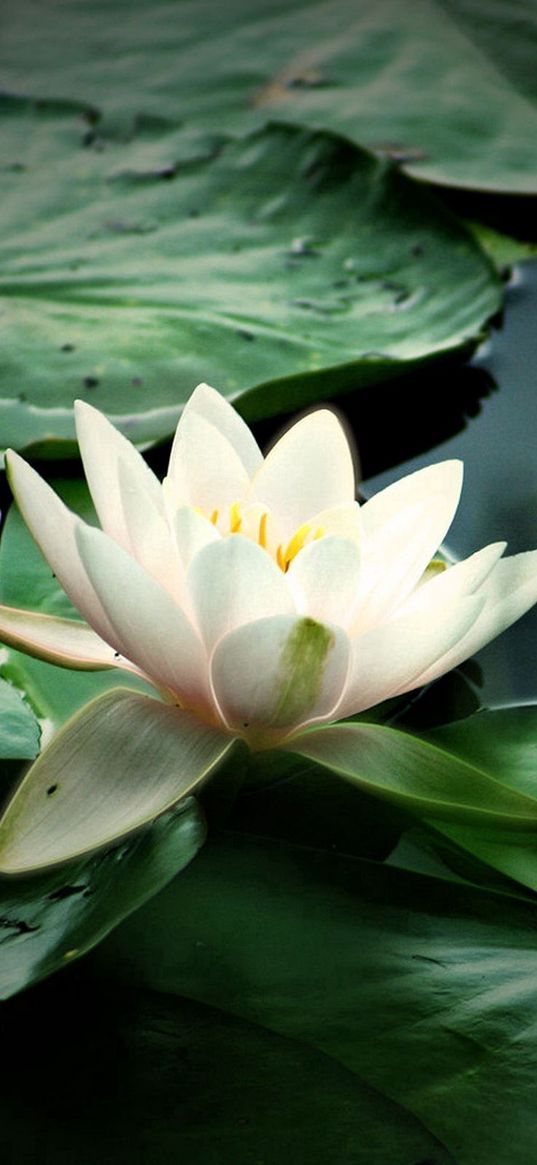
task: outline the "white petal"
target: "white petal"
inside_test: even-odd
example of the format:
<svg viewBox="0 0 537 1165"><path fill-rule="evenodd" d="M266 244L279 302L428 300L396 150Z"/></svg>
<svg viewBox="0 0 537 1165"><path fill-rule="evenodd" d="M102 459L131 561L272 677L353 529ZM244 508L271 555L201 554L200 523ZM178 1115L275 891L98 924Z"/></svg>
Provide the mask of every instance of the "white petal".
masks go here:
<svg viewBox="0 0 537 1165"><path fill-rule="evenodd" d="M430 467L403 479L377 495L362 507L363 539L363 569L361 609L357 629L365 629L384 619L401 605L417 584L441 543L451 523L458 503L462 481L462 465L457 460Z"/></svg>
<svg viewBox="0 0 537 1165"><path fill-rule="evenodd" d="M5 455L9 481L20 511L40 549L70 600L99 635L109 643L113 643L113 630L109 620L82 563L75 539L75 530L86 525L70 511L41 477L16 453L10 451Z"/></svg>
<svg viewBox="0 0 537 1165"><path fill-rule="evenodd" d="M506 547L505 541L488 545L468 558L448 567L419 585L396 613L400 615L409 614L419 610L422 603L427 603L432 599L442 596L443 600L449 602L459 597L475 593L481 588L487 578L496 565Z"/></svg>
<svg viewBox="0 0 537 1165"><path fill-rule="evenodd" d="M316 619L346 627L352 620L359 591L360 571L360 553L355 542L335 537L326 537L311 543L300 551L292 562L286 576L290 588L295 598L298 612Z"/></svg>
<svg viewBox="0 0 537 1165"><path fill-rule="evenodd" d="M161 505L157 506L149 493L140 490L136 475L133 475L131 465L119 457L117 468L118 493L124 518L129 550L133 557L176 598L180 596L180 570L175 542L170 532L168 524L161 512Z"/></svg>
<svg viewBox="0 0 537 1165"><path fill-rule="evenodd" d="M222 510L228 511L233 503L245 497L249 487L250 478L241 460L230 442L210 423L194 412L189 412L182 417L173 443L168 476L172 484L176 505L187 504L199 508L209 517L215 512L222 517Z"/></svg>
<svg viewBox="0 0 537 1165"><path fill-rule="evenodd" d="M474 654L527 612L537 601L537 550L509 557L498 562L476 594L485 598L483 609L474 624L461 639L439 659L424 669L418 680L419 684L429 683Z"/></svg>
<svg viewBox="0 0 537 1165"><path fill-rule="evenodd" d="M287 431L270 452L252 482L252 499L256 499L273 512L287 539L302 525L323 510L353 502L355 494L355 482L353 460L346 435L335 414L327 410L317 410L300 420Z"/></svg>
<svg viewBox="0 0 537 1165"><path fill-rule="evenodd" d="M213 425L232 446L244 466L249 477L253 476L263 459L259 446L249 428L229 402L209 385L202 383L195 390L185 406L178 428L180 431L184 418L193 412Z"/></svg>
<svg viewBox="0 0 537 1165"><path fill-rule="evenodd" d="M428 498L431 493L445 495L445 512L439 520L440 534L436 549L442 540L452 520L460 498L463 476L463 463L458 460L447 460L414 472L393 483L375 495L362 506L361 513L365 538L370 538L404 509Z"/></svg>
<svg viewBox="0 0 537 1165"><path fill-rule="evenodd" d="M421 685L421 674L465 635L478 617L482 607L482 600L477 597L467 597L448 604L443 602L431 603L411 615L399 617L352 640L349 677L341 703L335 711L335 718L340 719L371 707L390 697Z"/></svg>
<svg viewBox="0 0 537 1165"><path fill-rule="evenodd" d="M143 670L156 685L178 694L182 703L193 709L209 706L206 653L201 642L185 616L169 594L111 539L101 531L85 528L77 531L77 543L89 576L113 626L119 651Z"/></svg>
<svg viewBox="0 0 537 1165"><path fill-rule="evenodd" d="M112 647L98 636L87 624L72 620L0 605L0 642L56 665L80 670L96 670L125 666L125 662L118 658Z"/></svg>
<svg viewBox="0 0 537 1165"><path fill-rule="evenodd" d="M205 546L221 540L221 536L213 524L206 518L188 506L184 506L177 509L170 518L170 522L175 539L178 554L184 570L188 570L192 560Z"/></svg>
<svg viewBox="0 0 537 1165"><path fill-rule="evenodd" d="M285 616L276 616L257 621L236 629L218 643L212 659L211 672L215 694L225 720L232 729L246 736L258 729L279 730L291 728L330 714L343 689L348 668L348 639L343 631L307 619Z"/></svg>
<svg viewBox="0 0 537 1165"><path fill-rule="evenodd" d="M123 510L118 474L120 461L128 470L131 490L139 495L141 500L147 495L158 512L162 512L161 490L160 483L137 450L107 419L102 413L85 402L75 401L75 418L80 451L86 476L92 497L102 528L129 552L132 548L126 519Z"/></svg>
<svg viewBox="0 0 537 1165"><path fill-rule="evenodd" d="M238 535L232 535L206 547L194 558L187 577L193 607L201 633L210 652L223 636L237 627L271 615L295 615L296 608L285 576L262 547Z"/></svg>

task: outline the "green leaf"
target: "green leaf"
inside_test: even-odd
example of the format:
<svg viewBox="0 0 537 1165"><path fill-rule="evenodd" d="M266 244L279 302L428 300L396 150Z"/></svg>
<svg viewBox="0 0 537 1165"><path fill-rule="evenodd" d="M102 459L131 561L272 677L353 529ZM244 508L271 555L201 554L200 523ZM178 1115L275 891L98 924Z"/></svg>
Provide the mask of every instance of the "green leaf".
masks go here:
<svg viewBox="0 0 537 1165"><path fill-rule="evenodd" d="M137 693L119 689L106 693L78 712L60 731L29 770L10 801L0 822L0 871L11 874L42 868L73 858L102 845L108 845L152 820L199 786L233 746L233 740L179 708Z"/></svg>
<svg viewBox="0 0 537 1165"><path fill-rule="evenodd" d="M42 1165L43 1161L93 1165L101 1159L109 1165L170 1165L181 1162L190 1165L246 1165L306 1162L310 1165L426 1165L455 1165L453 1158L408 1114L326 1056L297 1041L289 1040L200 1004L143 991L106 990L83 977L67 977L14 1001L3 1013L3 1053L10 1066L0 1100L3 1145L11 1144L25 1165ZM54 1049L54 1068L51 1072L51 1045ZM26 1054L31 1041L32 1057Z"/></svg>
<svg viewBox="0 0 537 1165"><path fill-rule="evenodd" d="M515 787L508 773L497 779L487 771L443 747L384 725L355 722L340 723L307 730L287 746L290 750L325 766L365 791L386 799L409 810L432 818L494 826L531 832L537 837L537 783L522 791Z"/></svg>
<svg viewBox="0 0 537 1165"><path fill-rule="evenodd" d="M0 759L33 759L39 752L40 728L35 716L19 692L10 684L0 678Z"/></svg>
<svg viewBox="0 0 537 1165"><path fill-rule="evenodd" d="M104 140L99 115L111 135L129 137L134 127L144 128L140 150L165 168L162 156L147 140L156 124L183 125L189 151L194 129L241 133L262 119L278 117L341 132L356 142L399 158L410 172L430 181L471 188L534 193L537 189L537 166L533 146L537 133L535 66L535 11L531 0L494 0L417 0L411 6L388 0L374 7L351 0L295 0L290 7L268 0L230 0L216 12L212 1L161 0L149 5L143 0L129 3L127 20L124 0L77 0L50 8L35 1L5 0L1 59L4 90L51 99L68 98L92 105L85 127L85 142L99 144ZM20 165L20 147L6 159Z"/></svg>
<svg viewBox="0 0 537 1165"><path fill-rule="evenodd" d="M165 814L150 826L114 848L47 873L16 878L0 877L0 994L3 999L70 964L101 940L113 927L154 894L195 856L205 840L204 820L195 801L190 797L176 809Z"/></svg>
<svg viewBox="0 0 537 1165"><path fill-rule="evenodd" d="M172 170L173 182L130 147L111 140L103 150L82 149L76 108L7 101L14 122L21 169L4 169L0 176L4 224L0 289L7 353L0 375L0 429L3 446L30 447L51 456L75 452L72 401L81 396L105 411L134 442L146 446L172 433L182 406L200 380L211 382L251 419L299 407L342 391L389 379L431 357L470 350L501 303L502 287L492 266L468 232L432 196L385 163L333 136L277 124ZM172 164L177 155L176 132L161 128L155 131Z"/></svg>
<svg viewBox="0 0 537 1165"><path fill-rule="evenodd" d="M438 729L428 735L430 740L467 762L480 766L521 794L533 797L537 796L537 706L528 705L480 712L464 721ZM537 891L537 838L505 831L500 828L482 826L477 829L467 825L436 823L436 839L437 847L444 860L456 870L462 865L457 849L445 844L444 838L503 874L533 891Z"/></svg>
<svg viewBox="0 0 537 1165"><path fill-rule="evenodd" d="M194 865L123 926L92 956L91 963L105 978L195 998L326 1052L418 1117L452 1152L458 1165L533 1165L537 1149L537 1119L534 1102L537 1053L535 1040L537 953L535 941L536 909L514 899L347 857L340 852L326 853L253 838L213 837Z"/></svg>

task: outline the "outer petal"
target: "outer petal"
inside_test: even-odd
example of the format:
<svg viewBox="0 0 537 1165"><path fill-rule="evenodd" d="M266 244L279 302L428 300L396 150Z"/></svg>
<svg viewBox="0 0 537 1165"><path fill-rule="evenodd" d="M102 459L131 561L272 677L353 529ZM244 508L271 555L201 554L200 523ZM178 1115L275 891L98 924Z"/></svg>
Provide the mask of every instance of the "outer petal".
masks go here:
<svg viewBox="0 0 537 1165"><path fill-rule="evenodd" d="M271 615L295 615L295 604L285 576L261 547L239 535L233 535L206 547L193 560L187 579L193 607L201 633L210 652L222 637L237 627Z"/></svg>
<svg viewBox="0 0 537 1165"><path fill-rule="evenodd" d="M64 504L40 476L16 453L9 451L6 456L9 481L21 512L36 542L70 600L99 635L109 643L113 643L114 633L109 620L82 563L75 538L75 531L85 526Z"/></svg>
<svg viewBox="0 0 537 1165"><path fill-rule="evenodd" d="M211 673L215 694L224 717L230 728L256 741L256 730L277 730L290 729L322 716L328 716L337 702L345 683L348 664L348 639L343 631L307 619L285 616L275 616L240 627L221 640L214 652L211 665Z"/></svg>
<svg viewBox="0 0 537 1165"><path fill-rule="evenodd" d="M221 517L223 508L227 509L235 502L246 496L249 486L250 478L241 460L233 447L223 434L197 413L190 411L181 418L172 448L168 476L171 482L177 505L188 504L199 508L209 516L215 512Z"/></svg>
<svg viewBox="0 0 537 1165"><path fill-rule="evenodd" d="M433 466L404 478L373 498L362 507L363 540L363 559L362 602L358 628L364 629L385 618L403 602L417 584L442 541L452 521L459 499L462 482L462 464L456 460Z"/></svg>
<svg viewBox="0 0 537 1165"><path fill-rule="evenodd" d="M106 610L114 631L115 644L120 652L139 666L156 685L177 693L182 703L193 709L209 707L207 660L203 646L181 609L175 604L169 594L111 539L99 530L84 528L77 531L77 543L89 576Z"/></svg>
<svg viewBox="0 0 537 1165"><path fill-rule="evenodd" d="M102 413L85 402L75 401L75 418L80 451L88 484L102 528L127 550L132 550L127 517L124 512L119 479L119 464L124 464L124 478L128 475L130 492L139 495L141 503L146 496L158 512L162 511L160 483L135 447L112 425Z"/></svg>
<svg viewBox="0 0 537 1165"><path fill-rule="evenodd" d="M500 560L477 592L485 601L480 615L464 636L439 658L424 669L418 678L417 684L429 683L474 654L528 611L537 602L537 551L531 551Z"/></svg>
<svg viewBox="0 0 537 1165"><path fill-rule="evenodd" d="M286 576L290 588L295 598L298 613L345 627L351 623L359 591L360 573L360 553L355 542L335 537L325 537L304 547L292 562Z"/></svg>
<svg viewBox="0 0 537 1165"><path fill-rule="evenodd" d="M401 607L397 611L398 616L418 611L423 603L427 604L434 599L441 597L445 602L450 602L459 597L475 593L481 588L496 565L506 547L505 541L488 545L468 558L448 567L440 573L419 585Z"/></svg>
<svg viewBox="0 0 537 1165"><path fill-rule="evenodd" d="M263 456L255 439L249 428L229 402L206 383L201 383L194 391L184 409L178 428L179 434L185 417L193 413L201 417L216 428L232 446L250 477L255 473L263 460Z"/></svg>
<svg viewBox="0 0 537 1165"><path fill-rule="evenodd" d="M112 647L98 636L87 624L75 621L2 605L0 609L0 642L57 665L73 669L96 670L125 666L124 662L118 659Z"/></svg>
<svg viewBox="0 0 537 1165"><path fill-rule="evenodd" d="M323 510L353 502L355 493L355 482L353 461L347 437L335 414L327 410L318 410L301 419L287 431L270 452L252 482L252 498L259 501L273 512L286 537L290 539L295 530Z"/></svg>
<svg viewBox="0 0 537 1165"><path fill-rule="evenodd" d="M422 673L462 639L478 617L482 607L482 600L477 597L467 597L448 604L441 601L429 604L411 615L399 617L352 640L351 661L348 680L342 700L336 709L334 718L340 719L368 708L392 696L419 686Z"/></svg>

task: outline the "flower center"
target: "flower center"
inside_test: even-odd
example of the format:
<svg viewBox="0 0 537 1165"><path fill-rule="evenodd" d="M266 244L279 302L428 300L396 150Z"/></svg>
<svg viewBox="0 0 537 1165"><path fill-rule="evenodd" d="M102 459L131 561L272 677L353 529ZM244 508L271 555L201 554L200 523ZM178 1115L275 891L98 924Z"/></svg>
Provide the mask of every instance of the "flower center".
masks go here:
<svg viewBox="0 0 537 1165"><path fill-rule="evenodd" d="M325 530L321 527L315 528L313 522L306 522L297 529L287 544L278 543L273 552L267 543L267 528L269 515L268 511L263 511L252 523L251 516L245 515L243 503L237 501L230 505L228 521L226 521L226 510L222 515L222 522L220 518L220 510L216 509L211 513L210 520L214 526L219 526L223 533L234 534L241 533L255 541L269 553L273 554L278 565L283 572L287 572L292 561L307 542L316 540L324 536Z"/></svg>

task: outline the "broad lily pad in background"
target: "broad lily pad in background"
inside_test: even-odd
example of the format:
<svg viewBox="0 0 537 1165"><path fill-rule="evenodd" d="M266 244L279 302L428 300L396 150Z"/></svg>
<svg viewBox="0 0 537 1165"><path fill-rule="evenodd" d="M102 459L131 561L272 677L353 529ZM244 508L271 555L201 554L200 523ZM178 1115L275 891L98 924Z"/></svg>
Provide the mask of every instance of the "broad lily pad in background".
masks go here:
<svg viewBox="0 0 537 1165"><path fill-rule="evenodd" d="M72 400L81 396L112 416L135 442L146 445L172 432L182 405L200 379L214 384L251 419L299 407L344 390L388 379L431 357L471 349L501 302L501 285L492 265L468 232L426 192L387 164L333 136L278 124L177 167L178 134L159 127L153 131L168 163L155 165L137 145L106 141L102 150L84 147L78 108L6 100L10 164L0 176L4 224L0 289L7 355L0 376L0 446L28 447L54 438L48 454L73 451Z"/></svg>
<svg viewBox="0 0 537 1165"><path fill-rule="evenodd" d="M195 801L189 798L177 809L161 816L154 824L112 849L42 874L15 878L0 877L0 997L5 998L70 963L97 943L121 920L154 894L193 858L204 842L205 828L203 817Z"/></svg>
<svg viewBox="0 0 537 1165"><path fill-rule="evenodd" d="M537 1122L533 1103L537 1062L534 1033L537 1014L536 907L515 899L389 868L348 856L246 837L213 837L192 867L116 931L90 960L105 978L187 996L323 1050L417 1116L450 1149L458 1165L533 1165L537 1146Z"/></svg>
<svg viewBox="0 0 537 1165"><path fill-rule="evenodd" d="M225 133L245 132L261 119L278 117L345 133L352 141L398 157L411 172L434 182L495 191L537 192L537 167L533 145L537 132L534 50L536 26L535 10L530 1L497 0L493 7L485 0L417 0L411 5L389 0L373 7L364 0L293 0L292 4L263 0L253 6L245 0L231 0L217 10L211 0L169 0L159 3L94 0L64 0L52 7L37 0L10 1L3 6L1 63L4 89L14 93L84 101L97 108L113 131L130 132L139 113Z"/></svg>

